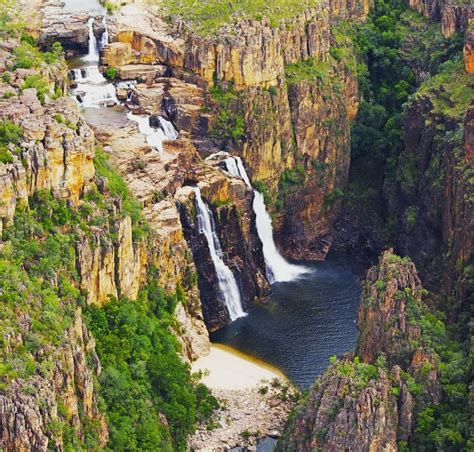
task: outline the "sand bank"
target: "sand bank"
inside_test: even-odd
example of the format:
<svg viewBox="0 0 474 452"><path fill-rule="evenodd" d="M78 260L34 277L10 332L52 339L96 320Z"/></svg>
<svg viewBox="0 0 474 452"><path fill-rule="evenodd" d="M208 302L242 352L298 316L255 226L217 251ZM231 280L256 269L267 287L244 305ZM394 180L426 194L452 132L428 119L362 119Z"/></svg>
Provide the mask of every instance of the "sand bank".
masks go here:
<svg viewBox="0 0 474 452"><path fill-rule="evenodd" d="M276 368L253 357L242 353L227 346L216 344L212 344L209 355L198 359L192 366L193 372L202 371L206 372L201 381L210 388L217 389L224 389L239 390L252 388L260 385L261 380L271 380L277 377L286 381L284 374Z"/></svg>

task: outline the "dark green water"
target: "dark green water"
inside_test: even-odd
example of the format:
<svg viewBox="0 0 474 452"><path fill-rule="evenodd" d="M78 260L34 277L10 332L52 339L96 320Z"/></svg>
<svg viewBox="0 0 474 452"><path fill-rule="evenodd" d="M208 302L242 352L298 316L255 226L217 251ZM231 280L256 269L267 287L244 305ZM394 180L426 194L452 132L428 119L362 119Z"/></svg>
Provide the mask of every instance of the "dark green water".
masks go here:
<svg viewBox="0 0 474 452"><path fill-rule="evenodd" d="M310 267L312 271L298 280L284 283L275 283L270 301L266 304L255 305L247 316L212 334L211 341L224 344L257 357L281 369L294 384L303 389L308 389L327 366L330 356L353 350L357 335L355 320L359 303L360 284L356 275L344 264L329 260L319 263L303 264Z"/></svg>

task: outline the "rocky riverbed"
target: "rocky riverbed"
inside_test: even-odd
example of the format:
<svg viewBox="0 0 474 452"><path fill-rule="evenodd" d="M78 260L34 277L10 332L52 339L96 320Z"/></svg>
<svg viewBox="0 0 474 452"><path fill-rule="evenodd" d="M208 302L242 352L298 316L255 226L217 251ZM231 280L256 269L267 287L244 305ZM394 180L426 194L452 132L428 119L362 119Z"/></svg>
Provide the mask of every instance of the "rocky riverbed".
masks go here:
<svg viewBox="0 0 474 452"><path fill-rule="evenodd" d="M213 394L220 400L221 408L216 414L213 429L205 428L200 429L189 439L189 446L191 450L207 452L228 450L237 447L245 447L250 450L256 450L257 441L261 438L268 436L278 438L281 433L287 418L296 401L296 392L281 380L277 379L272 381L260 381L254 388L241 390L223 389L212 389Z"/></svg>
<svg viewBox="0 0 474 452"><path fill-rule="evenodd" d="M203 372L202 381L210 388L221 404L210 427L201 428L194 434L189 443L190 449L198 451L221 451L230 449L234 447L245 447L251 450L255 450L257 441L263 437L279 437L289 413L296 402L298 395L297 391L289 384L285 376L277 369L229 347L212 345L209 356L198 359L193 365L193 370Z"/></svg>

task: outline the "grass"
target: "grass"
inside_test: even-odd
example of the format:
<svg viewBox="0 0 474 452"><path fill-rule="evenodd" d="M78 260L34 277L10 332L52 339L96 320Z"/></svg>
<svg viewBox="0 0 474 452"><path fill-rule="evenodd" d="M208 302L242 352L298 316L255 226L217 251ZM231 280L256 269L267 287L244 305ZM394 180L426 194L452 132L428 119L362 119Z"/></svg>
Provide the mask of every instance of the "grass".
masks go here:
<svg viewBox="0 0 474 452"><path fill-rule="evenodd" d="M271 3L264 0L202 0L197 2L194 0L168 0L161 5L164 10L170 14L177 15L185 18L189 20L197 32L203 35L208 35L214 33L226 24L235 22L239 19L244 19L252 18L258 20L267 17L274 28L282 19L292 17L302 12L307 8L316 6L320 0L275 0Z"/></svg>
<svg viewBox="0 0 474 452"><path fill-rule="evenodd" d="M296 63L287 65L285 69L286 80L289 85L298 83L299 82L307 80L316 80L323 81L331 76L331 65L329 62L321 61L317 61L312 58Z"/></svg>
<svg viewBox="0 0 474 452"><path fill-rule="evenodd" d="M428 96L433 104L433 112L446 116L451 117L459 121L462 120L467 109L474 101L474 87L471 75L465 73L462 57L456 60L447 62L442 65L439 73L429 79L422 85L417 93L417 97Z"/></svg>

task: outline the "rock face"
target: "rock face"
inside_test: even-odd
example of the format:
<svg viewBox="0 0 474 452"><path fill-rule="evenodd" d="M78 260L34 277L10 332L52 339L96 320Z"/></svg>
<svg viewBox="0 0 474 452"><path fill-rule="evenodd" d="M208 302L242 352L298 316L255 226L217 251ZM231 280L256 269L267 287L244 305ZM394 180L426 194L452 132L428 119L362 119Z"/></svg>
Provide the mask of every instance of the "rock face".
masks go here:
<svg viewBox="0 0 474 452"><path fill-rule="evenodd" d="M94 140L92 132L81 117L72 99L63 98L41 105L35 88L29 88L8 99L0 99L0 120L8 120L19 125L22 131L21 150L21 159L13 152L13 163L0 163L0 196L2 200L0 211L2 226L10 225L17 206L27 202L28 196L41 189L51 190L56 196L77 203L84 189L91 181L95 172L93 163L94 147ZM13 89L17 89L32 72L28 70L16 70L12 81ZM52 88L57 84L51 80Z"/></svg>
<svg viewBox="0 0 474 452"><path fill-rule="evenodd" d="M441 22L443 35L446 37L452 36L456 32L466 30L470 18L474 17L474 12L471 4L468 0L457 2L449 0L409 0L409 7L434 21Z"/></svg>
<svg viewBox="0 0 474 452"><path fill-rule="evenodd" d="M397 441L409 441L412 434L414 413L428 401L437 404L440 400L439 374L435 357L430 349L424 346L419 314L422 296L421 284L414 265L408 258L403 259L387 251L381 256L379 264L369 270L364 285L358 319L358 327L361 331L355 356L349 355L333 361L331 366L316 382L307 399L290 419L276 450L294 450L303 451L316 449L328 451L358 450L362 451L383 450L398 451ZM407 384L408 377L423 383L425 390L416 396L410 393Z"/></svg>
<svg viewBox="0 0 474 452"><path fill-rule="evenodd" d="M204 200L209 203L216 222L216 230L219 240L224 251L224 262L233 272L242 295L244 309L249 307L251 301L258 297L262 297L268 294L270 289L265 273L265 266L262 250L262 245L257 235L254 214L252 208L253 194L242 181L236 178L224 178L217 172L211 180L209 169L205 172L194 167L191 174L201 189ZM200 233L196 218L193 214L195 211L194 198L182 205L181 214L184 231L193 251L194 261L198 263L199 284L204 317L209 331L216 330L229 322L229 315L223 301L219 286L215 268L210 255L208 245L204 235ZM227 204L217 208L212 207L223 203Z"/></svg>
<svg viewBox="0 0 474 452"><path fill-rule="evenodd" d="M464 44L463 53L464 55L465 69L468 74L472 74L474 71L474 19L471 19L469 27L466 36Z"/></svg>
<svg viewBox="0 0 474 452"><path fill-rule="evenodd" d="M81 11L74 5L68 5L63 2L55 0L51 0L43 4L41 8L41 24L39 36L39 44L44 47L48 46L55 42L60 42L66 52L72 55L80 55L87 54L88 50L89 31L87 26L90 16L90 13ZM96 38L100 38L105 30L102 21L104 13L98 6L97 11L91 11L91 15L95 12L97 15L93 24L93 28Z"/></svg>
<svg viewBox="0 0 474 452"><path fill-rule="evenodd" d="M228 323L229 318L218 291L215 271L204 236L199 234L194 216L194 195L189 185L200 184L204 198L213 206L216 224L226 262L238 281L244 302L246 306L257 297L267 294L269 290L261 244L256 232L252 206L252 193L240 179L232 177L216 165L203 161L192 144L185 138L167 142L163 154L149 147L135 125L123 115L114 128L113 123L102 118L89 118L99 140L109 149L114 165L123 175L131 190L144 207L144 213L155 235L155 242L147 245L152 251L150 262L159 268L163 286L174 291L176 287L168 287L171 281L184 287L187 293L188 304L194 306L191 313L198 319L202 317L200 303L208 329L214 330ZM170 80L167 87L158 83L147 88L138 86L132 91L132 98L136 96L139 111L145 113L155 113L162 104L169 107L170 103L165 99L175 99L178 111L184 111L185 106L179 102L181 89L187 94L188 88L181 83ZM135 250L127 256L138 256L141 251ZM105 282L114 280L105 272ZM184 338L185 343L193 344L191 340ZM204 328L198 327L201 334Z"/></svg>
<svg viewBox="0 0 474 452"><path fill-rule="evenodd" d="M397 451L396 435L397 417L397 405L390 393L390 385L387 374L383 371L363 389L359 389L360 382L351 361L344 363L353 374L346 376L342 375L337 366L329 368L311 391L310 395L298 412L295 420L286 430L277 447L276 451L306 451L311 450L334 451L343 451L347 450L368 451L378 450Z"/></svg>
<svg viewBox="0 0 474 452"><path fill-rule="evenodd" d="M447 109L443 112L433 104L434 91L430 91L409 106L407 111L405 125L405 146L400 157L397 172L399 176L397 183L386 186L392 214L402 219L397 248L403 253L411 256L420 271L423 282L431 290L454 295L457 307L462 305L466 298L466 282L461 268L471 260L473 238L471 225L472 217L472 206L468 200L472 194L472 186L467 177L472 164L473 151L472 124L473 111L470 107L464 116L456 116ZM416 168L416 177L410 179L410 167ZM450 138L454 132L456 138Z"/></svg>
<svg viewBox="0 0 474 452"><path fill-rule="evenodd" d="M392 254L388 252L383 256L379 265L370 269L365 280L361 304L358 316L358 323L360 330L360 335L356 352L363 362L372 363L382 354L396 361L389 361L390 365L397 364L400 356L404 354L407 345L420 338L421 331L419 327L410 322L408 312L410 308L409 303L421 300L422 286L413 263L408 260L404 262ZM403 342L399 338L403 336Z"/></svg>
<svg viewBox="0 0 474 452"><path fill-rule="evenodd" d="M151 75L147 82L147 89L136 88L133 99L143 109L164 110L177 127L187 133L202 155L208 155L218 146L243 156L252 179L266 185L274 203L271 207L275 217L276 238L283 253L294 258L319 259L324 258L331 244L331 227L340 203L338 199L346 183L349 165L349 120L355 116L358 106L356 81L352 71L333 60L329 53L331 46L337 46L332 30L334 19L361 20L367 14L369 6L367 2L324 2L296 17L287 19L274 29L267 20L243 20L220 30L219 37L201 37L192 32L189 24L175 18L170 25L161 19L159 11L147 10L146 14L134 5L128 5L116 14L110 24L111 44L105 48L103 63L118 68L119 74L128 66L137 64L143 58L149 63L155 54L155 63L166 66L175 79L169 79L166 91L161 90L164 83ZM237 143L217 137L213 129L219 107L207 92L209 87L216 84L225 87L231 84L235 90L245 127L245 139ZM286 72L289 65L304 65L310 60L323 65L323 81L315 76L289 81ZM288 193L280 182L296 168L304 168L304 179Z"/></svg>
<svg viewBox="0 0 474 452"><path fill-rule="evenodd" d="M77 309L74 321L66 335L64 343L54 351L55 368L50 371L50 378L35 376L27 380L16 379L4 393L0 394L0 446L6 450L30 450L45 451L53 447L62 449L63 439L61 430L51 433L51 423L59 424L65 416L76 429L78 435L83 436L83 421L95 423L101 447L105 446L109 437L105 419L98 409L97 395L93 385L93 378L101 373L100 363L95 352L95 341L90 335L82 318L81 310ZM61 403L61 414L59 418L58 403ZM28 331L22 333L27 336Z"/></svg>

